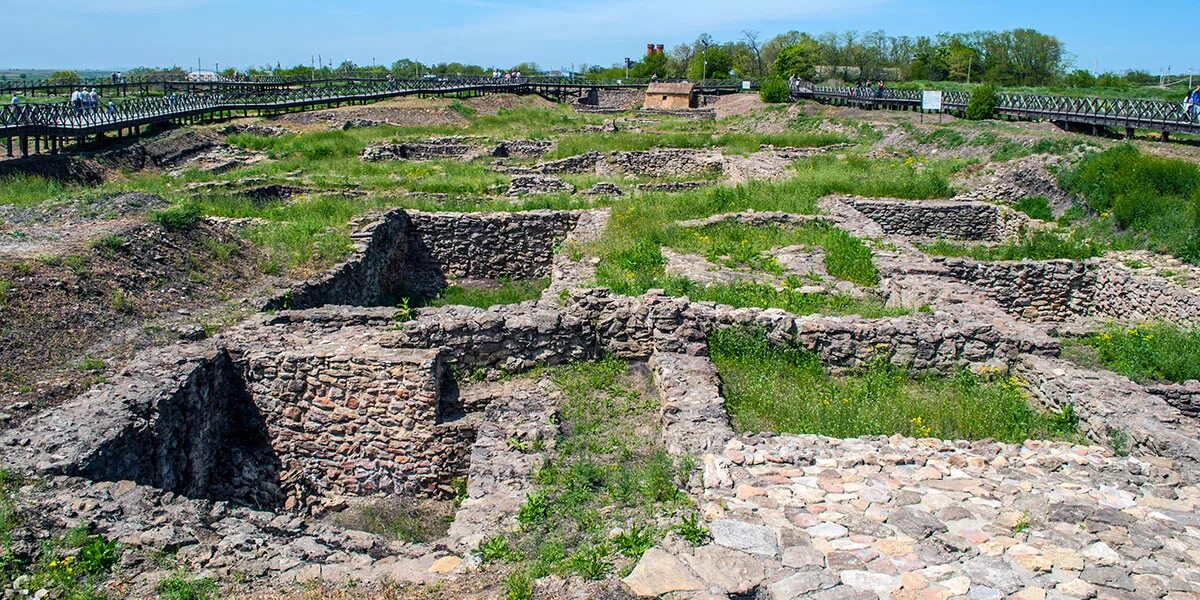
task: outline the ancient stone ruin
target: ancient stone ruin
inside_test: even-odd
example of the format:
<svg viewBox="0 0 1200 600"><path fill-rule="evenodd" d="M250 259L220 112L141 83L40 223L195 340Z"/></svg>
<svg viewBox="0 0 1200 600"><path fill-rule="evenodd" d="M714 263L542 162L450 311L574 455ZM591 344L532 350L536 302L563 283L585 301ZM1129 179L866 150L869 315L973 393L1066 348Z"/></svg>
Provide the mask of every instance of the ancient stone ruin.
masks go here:
<svg viewBox="0 0 1200 600"><path fill-rule="evenodd" d="M872 287L831 280L820 248L773 249L784 272L814 282L812 292L866 296L910 314L885 318L798 316L780 309L738 308L651 291L632 297L593 287L597 263L572 249L599 238L610 217L608 210L436 213L397 209L373 212L354 223L352 256L333 268L267 300L261 313L210 338L143 353L114 379L0 437L5 463L53 483L20 490L22 503L37 508L48 527L86 520L130 546L171 553L189 570L250 572L264 584L314 580L429 582L479 569L481 542L514 526L545 452L528 449L557 437L557 391L538 380L510 377L541 367L612 357L647 365L659 408L657 437L667 452L696 460L684 486L708 535L694 545L670 534L644 553L621 579L623 594L645 598L1038 597L1182 597L1200 590L1196 505L1200 461L1199 388L1193 385L1141 385L1112 373L1088 371L1060 358L1059 331L1090 319L1143 318L1194 324L1200 316L1200 298L1194 290L1109 260L991 262L927 256L916 245L939 238L999 244L1037 225L1009 208L976 201L927 201L832 197L821 200L822 215L734 212L674 224L698 228L729 222L761 227L831 226L873 242L880 282ZM1071 411L1090 445L1034 441L1018 444L876 436L851 439L735 431L726 408L721 373L708 354L713 331L747 326L762 330L771 344L806 349L831 374L847 373L881 359L920 374L950 376L964 369L1009 371L1041 411ZM431 542L403 542L338 526L330 517L355 506L387 500L447 499L462 495L445 535ZM706 152L660 150L576 157L540 166L513 187L532 190L554 172L645 173L674 178L708 172L722 164ZM486 308L413 308L462 280L543 280L550 284L538 300ZM667 273L676 267L695 280L758 276L745 270L721 270L683 252L664 252ZM400 146L393 156L461 156L467 143L428 149ZM602 183L588 193L621 193Z"/></svg>

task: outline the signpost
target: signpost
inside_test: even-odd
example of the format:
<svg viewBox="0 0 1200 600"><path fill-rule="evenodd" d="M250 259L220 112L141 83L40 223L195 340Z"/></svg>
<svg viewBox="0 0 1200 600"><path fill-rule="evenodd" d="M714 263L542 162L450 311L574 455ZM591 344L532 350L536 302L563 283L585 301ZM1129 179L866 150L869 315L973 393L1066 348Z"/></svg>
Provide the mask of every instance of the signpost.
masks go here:
<svg viewBox="0 0 1200 600"><path fill-rule="evenodd" d="M943 108L943 91L924 90L922 93L922 124L925 111L935 111L939 113L939 122L941 122L941 116Z"/></svg>

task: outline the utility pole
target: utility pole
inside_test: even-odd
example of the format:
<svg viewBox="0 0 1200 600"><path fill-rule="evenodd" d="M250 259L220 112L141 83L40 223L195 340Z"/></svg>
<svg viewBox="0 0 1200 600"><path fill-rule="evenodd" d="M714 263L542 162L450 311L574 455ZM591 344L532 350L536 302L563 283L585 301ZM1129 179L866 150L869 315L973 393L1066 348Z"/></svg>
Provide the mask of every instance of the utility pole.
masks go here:
<svg viewBox="0 0 1200 600"><path fill-rule="evenodd" d="M968 73L967 82L969 85L971 81L973 62L973 54L969 56Z"/></svg>
<svg viewBox="0 0 1200 600"><path fill-rule="evenodd" d="M703 40L702 45L702 53L703 62L702 77L701 81L704 81L707 77L707 56L708 42Z"/></svg>

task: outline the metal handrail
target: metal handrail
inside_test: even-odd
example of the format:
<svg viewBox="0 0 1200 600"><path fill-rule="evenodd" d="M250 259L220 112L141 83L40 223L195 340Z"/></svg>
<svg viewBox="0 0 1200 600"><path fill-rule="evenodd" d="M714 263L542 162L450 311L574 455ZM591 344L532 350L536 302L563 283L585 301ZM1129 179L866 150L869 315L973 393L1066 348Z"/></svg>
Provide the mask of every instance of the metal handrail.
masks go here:
<svg viewBox="0 0 1200 600"><path fill-rule="evenodd" d="M1137 99L1120 99L1084 96L1066 96L1013 93L997 93L996 111L1000 114L1035 119L1062 120L1084 117L1094 121L1099 120L1109 121L1114 125L1153 129L1157 126L1169 125L1183 127L1200 125L1200 111L1189 111L1186 104L1161 100ZM792 84L793 93L803 96L868 103L903 104L914 107L921 104L923 90L910 90L863 88L813 85L806 82L797 81ZM950 110L964 110L970 99L972 93L962 91L943 91L943 108Z"/></svg>

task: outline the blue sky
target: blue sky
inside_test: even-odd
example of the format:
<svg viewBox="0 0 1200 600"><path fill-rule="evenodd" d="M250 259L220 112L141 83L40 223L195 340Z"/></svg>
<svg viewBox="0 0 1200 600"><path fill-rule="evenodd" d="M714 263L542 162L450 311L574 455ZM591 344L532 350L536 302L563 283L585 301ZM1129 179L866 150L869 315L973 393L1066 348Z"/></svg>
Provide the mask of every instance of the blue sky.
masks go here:
<svg viewBox="0 0 1200 600"><path fill-rule="evenodd" d="M362 64L387 63L406 56L429 62L455 61L504 67L529 59L549 68L620 62L624 56L637 57L651 41L673 46L707 32L722 40L737 38L743 30L758 30L766 37L792 29L811 32L882 29L893 35L931 35L943 31L995 30L1029 26L1060 37L1082 68L1120 71L1136 68L1159 72L1171 64L1177 72L1200 64L1200 42L1175 26L1195 0L747 0L433 0L425 2L367 0L0 0L0 14L6 15L4 50L0 55L0 68L126 68L140 65L191 66L200 58L205 68L305 62L318 53L337 62L346 59Z"/></svg>

